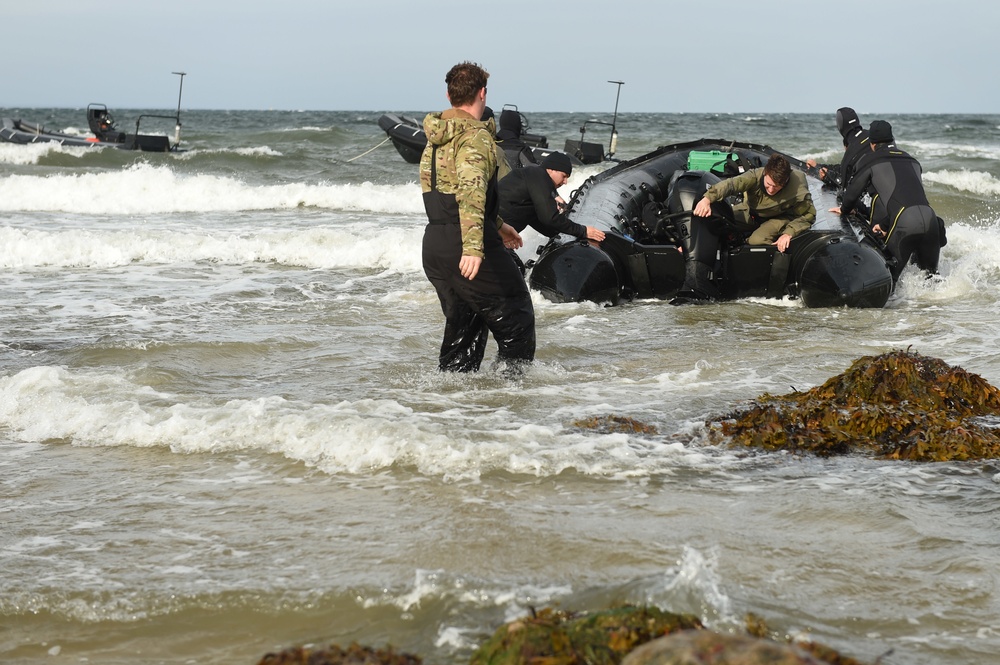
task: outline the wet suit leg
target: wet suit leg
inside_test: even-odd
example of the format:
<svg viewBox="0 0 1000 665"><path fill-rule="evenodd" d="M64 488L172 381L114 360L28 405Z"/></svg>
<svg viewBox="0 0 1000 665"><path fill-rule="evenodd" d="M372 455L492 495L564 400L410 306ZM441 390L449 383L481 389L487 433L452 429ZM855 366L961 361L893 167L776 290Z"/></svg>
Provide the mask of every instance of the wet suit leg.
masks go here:
<svg viewBox="0 0 1000 665"><path fill-rule="evenodd" d="M527 287L520 272L508 253L495 229L486 229L484 235L484 259L474 280L463 278L458 268L461 255L461 231L458 224L429 224L425 230L423 245L423 262L425 273L437 291L446 320L445 330L439 358L439 370L465 372L478 371L484 355L488 337L487 331L492 332L499 348L498 360L516 368L534 359L535 349L534 313Z"/></svg>
<svg viewBox="0 0 1000 665"><path fill-rule="evenodd" d="M940 241L941 235L940 222L932 208L925 205L907 207L900 213L886 240L886 251L896 259L893 269L893 280L898 280L900 274L912 258L919 268L933 274L937 274L941 247Z"/></svg>

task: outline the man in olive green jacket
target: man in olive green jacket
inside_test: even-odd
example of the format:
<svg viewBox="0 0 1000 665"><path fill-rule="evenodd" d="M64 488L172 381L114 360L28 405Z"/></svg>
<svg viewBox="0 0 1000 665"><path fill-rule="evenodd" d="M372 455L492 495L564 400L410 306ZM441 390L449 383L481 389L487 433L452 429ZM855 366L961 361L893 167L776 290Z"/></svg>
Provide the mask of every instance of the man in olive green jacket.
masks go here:
<svg viewBox="0 0 1000 665"><path fill-rule="evenodd" d="M748 208L750 226L755 228L748 240L749 245L760 245L775 244L781 253L787 250L791 238L811 227L816 218L816 210L811 197L805 175L801 172L792 170L787 159L774 153L763 168L757 168L718 183L709 188L693 210L695 216L708 217L711 213L711 204L738 193L744 193L744 202Z"/></svg>

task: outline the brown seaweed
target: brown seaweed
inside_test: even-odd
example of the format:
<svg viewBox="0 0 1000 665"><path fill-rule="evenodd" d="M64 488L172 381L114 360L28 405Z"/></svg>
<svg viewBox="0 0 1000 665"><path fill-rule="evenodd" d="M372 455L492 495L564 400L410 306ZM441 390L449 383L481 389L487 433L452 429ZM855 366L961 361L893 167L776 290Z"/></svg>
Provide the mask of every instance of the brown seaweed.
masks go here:
<svg viewBox="0 0 1000 665"><path fill-rule="evenodd" d="M638 645L679 630L703 627L700 621L695 615L670 613L655 608L626 606L600 612L576 614L548 608L503 626L474 653L469 665L618 665L627 654Z"/></svg>
<svg viewBox="0 0 1000 665"><path fill-rule="evenodd" d="M906 350L859 358L847 371L810 390L778 396L764 394L748 406L708 422L713 442L773 450L812 453L825 456L861 452L881 458L916 461L955 461L1000 458L1000 433L980 418L1000 414L1000 391L981 377L939 360Z"/></svg>

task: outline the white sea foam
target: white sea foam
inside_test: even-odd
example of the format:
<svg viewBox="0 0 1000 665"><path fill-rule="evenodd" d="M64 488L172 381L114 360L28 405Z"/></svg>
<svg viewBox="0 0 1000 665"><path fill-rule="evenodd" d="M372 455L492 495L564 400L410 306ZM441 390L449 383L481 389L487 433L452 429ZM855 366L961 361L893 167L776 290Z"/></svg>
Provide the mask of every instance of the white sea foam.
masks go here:
<svg viewBox="0 0 1000 665"><path fill-rule="evenodd" d="M950 186L962 191L984 196L1000 196L1000 180L991 174L983 171L971 171L963 169L958 171L946 170L927 172L923 174L924 180Z"/></svg>
<svg viewBox="0 0 1000 665"><path fill-rule="evenodd" d="M685 544L681 559L668 571L663 580L664 585L660 592L667 600L659 600L661 605L667 607L677 607L681 598L689 595L691 599L689 611L698 611L710 625L739 625L739 617L734 614L729 597L722 589L722 576L718 570L718 552L713 550L707 555Z"/></svg>
<svg viewBox="0 0 1000 665"><path fill-rule="evenodd" d="M51 154L62 154L82 157L96 148L80 146L66 146L53 142L42 142L22 145L0 142L0 164L23 165L30 165L37 164L44 157Z"/></svg>
<svg viewBox="0 0 1000 665"><path fill-rule="evenodd" d="M175 158L181 160L190 160L194 158L207 155L226 154L235 154L243 156L256 157L260 156L277 157L284 156L281 152L273 149L267 146L253 146L255 147L233 148L203 149L192 149L184 152L176 153Z"/></svg>
<svg viewBox="0 0 1000 665"><path fill-rule="evenodd" d="M912 154L920 160L931 157L948 157L958 159L976 158L996 160L1000 159L1000 145L976 144L957 144L928 141L912 141L904 140L899 142L901 148Z"/></svg>
<svg viewBox="0 0 1000 665"><path fill-rule="evenodd" d="M420 271L420 239L423 229L420 225L375 227L371 223L299 229L262 230L255 232L231 232L144 230L73 230L55 231L0 227L0 241L6 249L0 259L0 267L16 270L46 269L56 267L91 268L109 268L138 262L166 264L208 261L220 264L273 263L319 269L330 268L379 268L400 272Z"/></svg>
<svg viewBox="0 0 1000 665"><path fill-rule="evenodd" d="M178 175L168 167L140 163L116 172L61 174L42 176L12 175L0 181L0 212L65 212L106 215L135 215L189 212L218 212L268 210L283 210L311 207L338 210L414 214L424 212L418 184L399 185L351 184L294 184L254 186L233 178L208 175Z"/></svg>
<svg viewBox="0 0 1000 665"><path fill-rule="evenodd" d="M247 450L279 454L332 474L365 474L399 465L413 467L425 474L451 480L474 478L495 470L549 477L569 470L602 477L646 476L687 464L688 452L682 444L634 439L628 435L578 431L557 425L511 423L511 415L505 408L477 415L460 434L455 427L456 412L421 412L390 399L360 399L332 404L299 402L273 396L214 403L202 400L184 403L179 396L163 393L113 372L37 366L0 379L0 425L14 441L66 441L82 446L165 447L176 453L224 453ZM694 452L691 463L701 464L703 452Z"/></svg>

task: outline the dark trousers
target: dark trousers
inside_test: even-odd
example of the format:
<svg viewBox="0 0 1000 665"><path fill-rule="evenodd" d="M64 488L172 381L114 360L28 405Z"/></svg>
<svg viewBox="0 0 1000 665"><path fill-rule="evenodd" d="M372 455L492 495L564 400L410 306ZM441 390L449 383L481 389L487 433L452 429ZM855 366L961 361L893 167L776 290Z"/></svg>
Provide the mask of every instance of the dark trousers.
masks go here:
<svg viewBox="0 0 1000 665"><path fill-rule="evenodd" d="M462 251L460 226L456 224L427 224L423 240L422 257L425 274L436 289L446 322L439 358L439 370L463 372L478 371L484 356L488 338L491 331L499 347L498 360L516 370L524 364L533 360L536 346L534 311L523 276L505 248L495 228L486 228L484 234L484 259L474 280L465 279L458 270Z"/></svg>
<svg viewBox="0 0 1000 665"><path fill-rule="evenodd" d="M893 278L897 279L912 257L918 268L933 274L937 273L941 246L941 234L940 223L934 211L928 206L920 205L905 208L896 221L886 241L886 251L895 259L896 265L892 267Z"/></svg>

